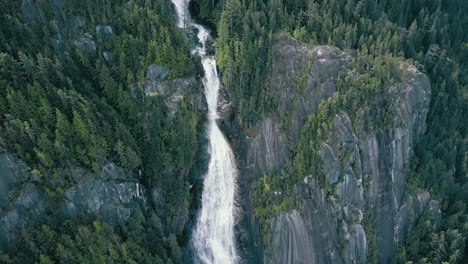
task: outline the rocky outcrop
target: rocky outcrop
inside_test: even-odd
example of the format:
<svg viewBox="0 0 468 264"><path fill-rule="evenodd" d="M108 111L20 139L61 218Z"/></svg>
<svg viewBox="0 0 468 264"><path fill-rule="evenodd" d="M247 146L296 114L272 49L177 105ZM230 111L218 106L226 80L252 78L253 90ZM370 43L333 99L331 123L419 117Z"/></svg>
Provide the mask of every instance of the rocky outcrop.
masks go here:
<svg viewBox="0 0 468 264"><path fill-rule="evenodd" d="M99 25L97 26L96 27L96 33L98 37L104 41L108 41L112 39L113 35L113 31L111 26L105 25Z"/></svg>
<svg viewBox="0 0 468 264"><path fill-rule="evenodd" d="M29 180L28 168L24 163L17 159L13 155L9 154L1 154L0 157L0 208L4 210L8 204L9 199L14 196L13 189L14 191L15 187L23 181Z"/></svg>
<svg viewBox="0 0 468 264"><path fill-rule="evenodd" d="M162 198L152 197L144 186L138 182L134 175L114 164L109 162L103 166L100 177L80 167L74 167L66 170L67 175L76 182L71 186L65 189L61 198L57 199L51 199L45 190L31 182L30 169L21 161L9 154L1 154L0 159L1 200L0 223L0 251L6 251L12 245L15 238L15 234L25 227L32 227L44 223L48 218L48 211L55 212L53 217L62 221L78 217L83 220L94 219L98 214L103 221L114 225L123 224L133 215L139 212L144 212L150 208L150 199L154 199L158 209L166 207Z"/></svg>
<svg viewBox="0 0 468 264"><path fill-rule="evenodd" d="M169 207L173 212L167 213L165 198L162 193L167 193L166 186L163 192L156 187L150 190L142 184L151 176L144 174L145 170L139 172L138 176L112 163L103 164L102 171L96 174L79 166L67 168L54 168L54 183L48 181L51 175L41 175L33 163L30 168L13 155L0 153L0 255L13 244L16 234L24 229L30 230L44 223L50 224L52 228L58 228L63 220L68 219L91 220L97 216L105 222L118 226L125 223L133 216L142 212L146 217L154 213L159 216L166 232L178 235L179 243L186 238L182 232L189 217L184 200L183 209ZM87 57L93 63L102 59L111 67L116 58L111 45L106 45L114 40L118 30L106 21L99 21L100 25L82 16L68 16L70 12L65 12L66 1L62 0L39 1L33 0L22 0L18 23L28 24L24 28L43 33L39 35L46 44L56 48L55 54L68 54L72 51L79 51L75 55ZM149 65L146 82L138 78L141 82L130 87L134 100L141 104L152 95L159 95L166 102L167 109L159 107L152 110L145 106L147 116L151 115L166 119L166 114L175 118L180 118L175 114L181 109L192 112L181 116L201 123L205 105L200 78L193 74L175 79L169 70L159 65ZM171 173L185 181L185 173L191 168L185 168L183 173ZM134 5L131 1L116 9L128 8L134 10ZM170 119L164 127L171 127ZM98 113L98 118L109 118L102 115ZM195 123L185 125L195 128ZM129 135L124 127L126 140ZM204 136L196 131L198 138ZM158 137L164 134L157 130ZM172 162L168 158L164 157L164 161ZM55 53L48 48L48 53ZM95 99L94 94L87 94ZM173 22L165 22L168 26ZM107 110L111 109L107 104ZM75 161L66 160L71 163Z"/></svg>
<svg viewBox="0 0 468 264"><path fill-rule="evenodd" d="M146 81L144 89L146 96L150 97L155 96L161 96L165 101L167 106L173 116L178 110L185 98L187 98L190 105L197 109L205 109L204 103L203 94L193 92L194 90L199 91L201 86L200 80L194 77L179 78L173 79L169 78L170 74L169 70L160 65L153 64L147 67Z"/></svg>
<svg viewBox="0 0 468 264"><path fill-rule="evenodd" d="M46 201L46 197L44 191L33 185L27 184L19 194L7 207L2 209L0 223L0 252L6 251L12 244L14 240L16 231L17 233L24 228L38 224L39 219L43 219L47 208Z"/></svg>
<svg viewBox="0 0 468 264"><path fill-rule="evenodd" d="M29 168L20 160L10 154L1 154L0 157L0 216L0 252L6 251L9 247L14 238L14 234L15 230L20 230L24 227L35 223L35 220L41 217L45 213L44 192L32 184L25 183L30 180L31 176L29 172Z"/></svg>
<svg viewBox="0 0 468 264"><path fill-rule="evenodd" d="M93 216L99 214L105 222L115 224L124 224L135 211L142 211L146 205L146 196L145 198L146 188L137 182L125 182L107 181L91 179L80 183L66 190L65 195L65 201L61 207L62 217L68 219L78 216L89 215Z"/></svg>
<svg viewBox="0 0 468 264"><path fill-rule="evenodd" d="M388 263L396 250L397 244L403 240L424 210L428 208L437 214L439 203L431 199L427 192L414 196L406 194L405 183L415 144L424 131L430 98L430 84L428 78L411 65L401 62L399 70L404 78L388 90L395 108L395 125L372 133L366 133L361 120L351 120L349 112L341 111L334 118L329 133L320 145L320 154L323 172L332 190L328 194L317 185L312 175L298 175L305 180L296 185L294 192L304 206L291 212L282 212L272 219L270 228L272 237L269 253L257 257L256 261L271 263L364 263L369 253L368 241L376 238L379 263ZM285 113L286 118L280 119L275 116L268 116L262 119L255 128L238 133L232 117L225 118L223 128L233 141L241 166L239 179L244 215L250 230L258 230L259 226L253 213L249 190L253 181L264 175L279 176L291 161L303 126L308 116L316 111L321 101L333 95L337 78L347 71L355 55L331 46L313 46L296 41L284 35L280 35L273 49L275 59L269 70L267 85L279 99L278 113ZM260 240L252 234L251 239L252 252L266 252ZM373 223L365 226L364 219L372 215ZM377 236L369 238L366 232L370 227Z"/></svg>
<svg viewBox="0 0 468 264"><path fill-rule="evenodd" d="M96 55L97 48L96 43L93 39L92 35L88 33L85 33L77 39L73 41L73 44L84 52L85 55L89 58L94 58Z"/></svg>
<svg viewBox="0 0 468 264"><path fill-rule="evenodd" d="M165 95L166 93L167 87L161 85L161 82L165 81L168 77L170 73L170 71L164 67L160 65L153 64L149 66L148 67L146 75L146 80L145 91L147 95Z"/></svg>
<svg viewBox="0 0 468 264"><path fill-rule="evenodd" d="M49 22L44 20L43 16L40 15L40 2L32 0L22 0L21 9L22 16L27 24L33 27L41 27L48 34L50 33L50 40L58 53L62 53L66 51L69 43L83 52L89 60L94 60L97 56L97 46L96 41L107 42L111 41L114 35L112 27L108 25L99 25L94 28L87 28L88 24L85 18L81 16L66 16L65 11L65 0L49 0L51 11L54 17L54 34L48 31L48 26ZM112 60L111 57L112 53L109 51L103 51L102 55L109 64Z"/></svg>

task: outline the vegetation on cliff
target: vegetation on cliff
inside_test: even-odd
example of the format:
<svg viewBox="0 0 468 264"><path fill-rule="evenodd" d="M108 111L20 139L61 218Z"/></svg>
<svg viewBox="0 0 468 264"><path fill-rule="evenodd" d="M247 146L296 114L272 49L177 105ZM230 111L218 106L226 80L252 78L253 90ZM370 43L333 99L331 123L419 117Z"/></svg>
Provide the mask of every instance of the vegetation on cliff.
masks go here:
<svg viewBox="0 0 468 264"><path fill-rule="evenodd" d="M363 107L371 107L374 111L367 112L369 123L365 125L370 132L383 129L394 122L391 118L392 106L386 98L387 90L398 76L394 74L395 61L409 60L430 77L432 88L431 106L427 122L427 130L417 147L412 170L408 183L410 190L427 189L442 202L442 221L438 222L429 215L424 215L410 237L401 248L395 260L400 263L411 261L420 263L439 262L461 263L466 257L467 225L467 157L466 153L467 131L468 43L468 35L465 29L468 24L468 7L466 1L385 0L379 1L364 0L354 1L253 0L249 1L227 0L220 16L214 15L210 18L208 10L220 1L198 0L204 19L217 22L218 39L217 51L225 85L233 96L240 124L245 127L253 127L263 115L281 116L275 110L275 94L264 84L265 72L271 60L274 34L279 31L285 31L298 40L315 44L330 44L340 48L358 50L357 60L351 71L357 74L342 79L338 88L339 93L323 103L317 113L311 116L303 130L291 171L285 177L310 172L321 175L318 163L318 140L330 123L337 109L344 109L360 118L364 114ZM275 205L255 197L260 212L275 212L262 207ZM326 186L326 179L318 177L322 187Z"/></svg>
<svg viewBox="0 0 468 264"><path fill-rule="evenodd" d="M254 185L253 198L256 212L266 232L275 213L301 206L293 195L294 185L303 180L304 175L314 175L320 187L330 194L334 191L321 171L318 145L332 124L332 120L338 110L347 110L353 120L364 120L363 129L367 134L397 125L388 88L404 77L398 75L397 66L399 62L411 63L429 76L433 88L426 132L416 147L413 164L407 185L409 191L428 190L442 204L442 219L435 219L431 213L425 213L393 259L397 263L461 263L468 258L467 165L468 71L468 5L466 0L441 1L406 0L193 0L190 8L200 20L217 30L216 50L223 81L236 108L236 116L242 128L253 129L264 115L287 121L288 113L277 113L278 95L266 85L267 69L274 62L272 49L277 33L284 32L303 42L322 45L327 44L356 52L355 59L346 74L337 81L337 93L321 103L317 112L309 117L302 131L292 162L281 175L264 176ZM169 70L168 80L196 75L196 68L187 40L175 24L175 16L169 1L161 0L68 0L14 1L0 0L0 152L12 153L32 167L32 183L47 191L52 199L63 199L64 190L75 183L65 169L71 166L80 166L99 174L104 163L111 161L131 172L149 189L158 186L168 206L168 219L189 208L188 172L194 161L197 149L197 125L201 116L185 98L174 115L162 96L145 96L143 89L149 64L158 64ZM132 215L127 225L112 227L97 216L91 222L75 218L61 224L51 211L41 226L19 230L17 243L0 257L2 263L48 263L61 262L104 263L110 261L129 263L181 262L179 243L184 237L163 227L165 220L151 213ZM367 256L370 264L376 261L374 232L370 215L364 220L371 250ZM271 195L273 191L282 193L276 198ZM298 91L304 88L299 81ZM268 243L268 233L263 238Z"/></svg>
<svg viewBox="0 0 468 264"><path fill-rule="evenodd" d="M197 148L197 126L200 116L185 98L176 113L172 114L161 96L145 97L143 88L149 64L163 65L169 72L169 80L195 74L195 67L186 36L175 25L175 17L170 1L121 0L81 1L15 1L1 0L0 8L0 152L12 153L28 164L33 170L32 183L46 190L50 196L63 200L63 190L76 184L66 168L79 165L99 175L103 164L109 161L114 162L134 175L149 189L157 186L162 193L168 206L168 220L174 215L189 209L188 172L194 161ZM53 214L44 218L44 227L18 229L19 240L8 254L1 257L1 263L51 263L58 262L101 263L108 262L110 258L122 263L140 263L179 262L180 250L175 235L168 232L156 215L133 216L129 227L114 228L98 219L93 224L73 218L70 223L60 224Z"/></svg>

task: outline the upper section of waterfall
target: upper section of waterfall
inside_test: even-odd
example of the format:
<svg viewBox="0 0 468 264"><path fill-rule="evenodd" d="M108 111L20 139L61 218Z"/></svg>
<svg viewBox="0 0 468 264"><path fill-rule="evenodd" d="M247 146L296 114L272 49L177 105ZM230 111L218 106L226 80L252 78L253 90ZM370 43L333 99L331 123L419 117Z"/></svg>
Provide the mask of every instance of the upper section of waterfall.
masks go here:
<svg viewBox="0 0 468 264"><path fill-rule="evenodd" d="M178 26L182 28L194 28L197 32L197 37L202 46L195 48L193 52L201 57L202 65L205 73L203 81L208 109L208 120L207 133L209 141L209 151L211 155L204 181L202 196L202 207L199 213L195 229L192 238L192 243L195 255L195 260L200 263L237 263L234 230L234 202L237 171L234 154L229 144L216 123L218 116L217 110L220 82L217 70L215 57L207 55L207 41L210 36L209 31L202 26L192 22L188 14L188 2L181 0L173 0L178 18Z"/></svg>

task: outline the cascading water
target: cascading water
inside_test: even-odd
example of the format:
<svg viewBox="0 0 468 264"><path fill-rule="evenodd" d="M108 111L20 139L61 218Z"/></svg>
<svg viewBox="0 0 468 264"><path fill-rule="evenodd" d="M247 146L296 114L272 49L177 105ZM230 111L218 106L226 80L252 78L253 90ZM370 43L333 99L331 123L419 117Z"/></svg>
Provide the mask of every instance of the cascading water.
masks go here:
<svg viewBox="0 0 468 264"><path fill-rule="evenodd" d="M227 141L216 123L218 116L217 110L220 82L216 67L216 61L214 57L207 54L207 41L210 36L206 28L191 21L188 12L188 0L171 0L176 8L178 19L178 27L183 28L194 26L198 31L197 37L202 46L193 51L201 57L205 75L203 80L208 108L208 121L207 132L209 139L209 151L211 155L207 173L204 179L204 186L202 194L202 206L192 238L196 261L203 263L218 263L222 264L235 263L237 258L235 245L234 226L234 204L236 177L237 173L234 155Z"/></svg>

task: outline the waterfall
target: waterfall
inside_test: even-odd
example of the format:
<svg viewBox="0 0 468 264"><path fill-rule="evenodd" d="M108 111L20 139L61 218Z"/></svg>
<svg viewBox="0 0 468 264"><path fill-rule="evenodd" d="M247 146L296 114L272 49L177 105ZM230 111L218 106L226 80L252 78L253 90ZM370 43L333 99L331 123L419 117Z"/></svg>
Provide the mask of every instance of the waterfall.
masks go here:
<svg viewBox="0 0 468 264"><path fill-rule="evenodd" d="M220 82L217 70L215 57L207 54L207 41L210 36L209 31L202 26L191 21L188 11L188 0L171 0L175 6L178 19L177 23L180 28L194 27L198 30L197 37L202 46L192 51L200 56L205 73L203 81L208 109L208 118L207 133L209 141L209 147L210 159L207 173L204 178L204 185L202 193L202 204L192 236L192 242L196 261L202 263L218 263L223 264L236 263L237 257L235 245L234 226L235 189L237 172L234 154L216 122L218 115L217 111Z"/></svg>

